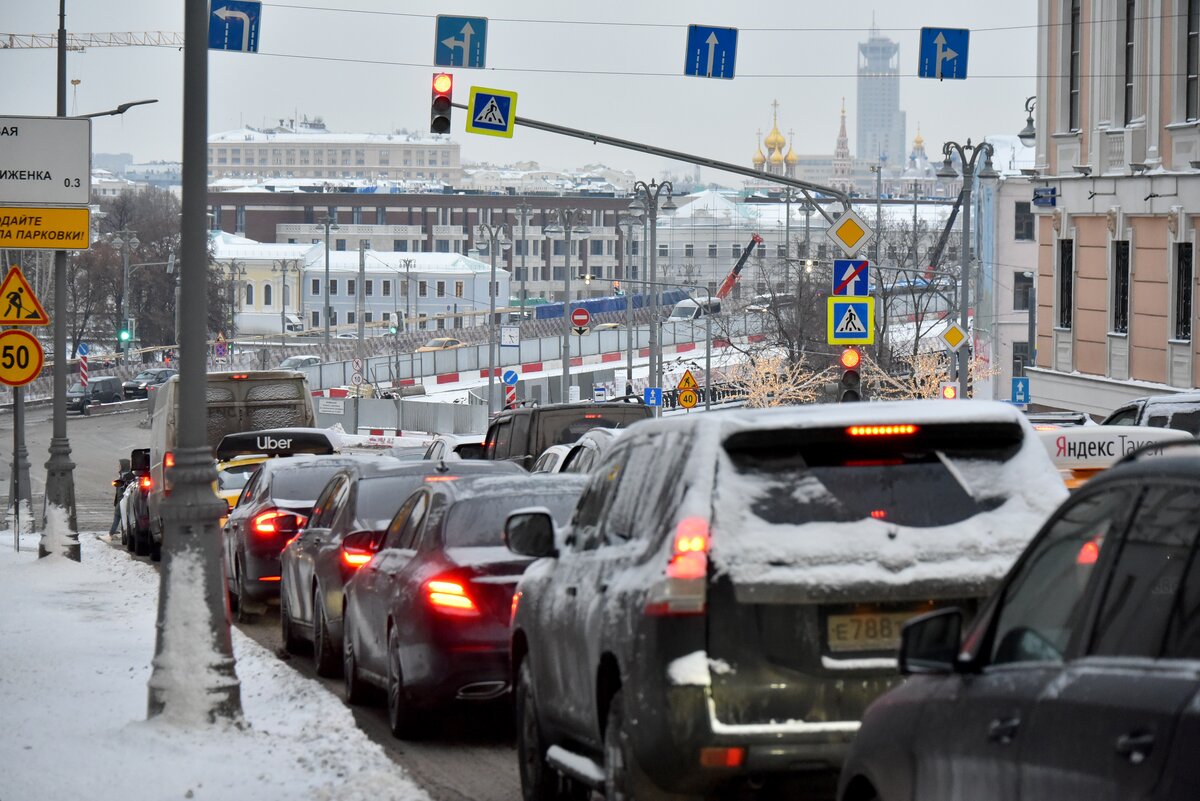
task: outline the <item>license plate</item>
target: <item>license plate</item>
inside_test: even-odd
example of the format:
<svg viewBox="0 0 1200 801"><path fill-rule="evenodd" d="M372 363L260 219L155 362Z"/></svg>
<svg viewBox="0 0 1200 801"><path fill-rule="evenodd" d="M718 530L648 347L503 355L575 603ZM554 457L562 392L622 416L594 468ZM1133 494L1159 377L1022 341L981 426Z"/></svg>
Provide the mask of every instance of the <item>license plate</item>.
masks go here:
<svg viewBox="0 0 1200 801"><path fill-rule="evenodd" d="M903 624L919 612L908 611L906 612L890 612L843 614L832 614L827 617L827 638L829 649L832 653L887 651L896 651L899 646Z"/></svg>

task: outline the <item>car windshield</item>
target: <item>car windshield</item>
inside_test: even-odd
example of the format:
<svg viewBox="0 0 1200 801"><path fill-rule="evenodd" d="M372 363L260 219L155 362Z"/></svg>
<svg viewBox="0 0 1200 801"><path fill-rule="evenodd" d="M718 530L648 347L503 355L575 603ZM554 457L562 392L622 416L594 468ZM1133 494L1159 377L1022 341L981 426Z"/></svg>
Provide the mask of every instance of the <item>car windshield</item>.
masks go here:
<svg viewBox="0 0 1200 801"><path fill-rule="evenodd" d="M225 491L241 490L248 481L250 477L259 466L259 462L251 462L242 464L234 464L218 470L218 485L220 490Z"/></svg>
<svg viewBox="0 0 1200 801"><path fill-rule="evenodd" d="M293 356L295 357L290 357L284 360L280 363L280 368L285 369L295 367L303 366L307 364L309 357Z"/></svg>
<svg viewBox="0 0 1200 801"><path fill-rule="evenodd" d="M579 493L540 493L535 494L507 496L501 499L493 497L475 498L459 501L451 507L444 527L445 535L445 548L503 546L502 534L506 517L513 510L528 507L541 506L549 509L556 523L560 525L565 523L574 509Z"/></svg>
<svg viewBox="0 0 1200 801"><path fill-rule="evenodd" d="M562 409L543 412L540 419L540 441L536 443L534 453L539 454L552 445L574 443L586 432L595 428L620 428L627 427L635 422L646 418L646 407L635 404L609 404L605 408L585 407L578 409Z"/></svg>
<svg viewBox="0 0 1200 801"><path fill-rule="evenodd" d="M71 385L68 391L74 393L83 393L84 389L81 383L76 382Z"/></svg>
<svg viewBox="0 0 1200 801"><path fill-rule="evenodd" d="M134 381L152 381L157 377L158 373L155 371L143 371L135 376Z"/></svg>

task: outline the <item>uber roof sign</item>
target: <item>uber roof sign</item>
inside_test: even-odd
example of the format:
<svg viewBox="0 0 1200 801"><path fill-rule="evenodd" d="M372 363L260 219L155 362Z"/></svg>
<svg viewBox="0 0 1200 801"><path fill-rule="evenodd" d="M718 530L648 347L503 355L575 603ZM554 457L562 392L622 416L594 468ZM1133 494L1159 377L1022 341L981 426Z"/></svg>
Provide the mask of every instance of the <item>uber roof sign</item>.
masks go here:
<svg viewBox="0 0 1200 801"><path fill-rule="evenodd" d="M317 430L293 429L278 429L228 434L222 440L216 451L216 460L227 461L241 455L260 454L275 456L287 456L299 454L324 455L336 453L337 449L328 432Z"/></svg>

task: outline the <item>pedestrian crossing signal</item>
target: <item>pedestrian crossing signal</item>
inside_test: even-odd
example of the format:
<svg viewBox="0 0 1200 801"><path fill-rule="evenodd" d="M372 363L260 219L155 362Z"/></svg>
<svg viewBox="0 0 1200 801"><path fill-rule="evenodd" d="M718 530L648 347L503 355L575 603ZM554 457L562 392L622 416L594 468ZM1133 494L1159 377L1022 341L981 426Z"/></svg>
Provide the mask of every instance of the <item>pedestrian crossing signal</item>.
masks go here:
<svg viewBox="0 0 1200 801"><path fill-rule="evenodd" d="M451 73L434 73L432 83L431 114L431 121L430 128L432 133L446 133L450 130L451 124L453 78Z"/></svg>

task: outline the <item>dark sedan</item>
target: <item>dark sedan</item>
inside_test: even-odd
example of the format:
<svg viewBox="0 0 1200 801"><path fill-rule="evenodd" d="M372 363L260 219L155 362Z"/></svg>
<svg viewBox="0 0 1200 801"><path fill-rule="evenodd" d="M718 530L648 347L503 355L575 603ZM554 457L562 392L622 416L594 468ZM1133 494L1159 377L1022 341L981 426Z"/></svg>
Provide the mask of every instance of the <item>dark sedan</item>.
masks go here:
<svg viewBox="0 0 1200 801"><path fill-rule="evenodd" d="M150 387L162 386L170 377L176 375L177 371L171 368L151 368L138 373L135 377L123 383L122 388L126 399L146 398Z"/></svg>
<svg viewBox="0 0 1200 801"><path fill-rule="evenodd" d="M268 460L248 480L223 529L223 552L229 602L239 621L245 621L262 612L266 602L278 597L280 577L280 553L286 543L306 524L318 496L335 473L363 458L384 458L379 457L328 456L299 456Z"/></svg>
<svg viewBox="0 0 1200 801"><path fill-rule="evenodd" d="M341 674L342 608L344 585L361 565L368 561L372 553L342 548L347 535L365 530L381 536L405 498L424 484L450 482L468 474L524 474L514 463L474 461L436 462L400 462L389 459L361 462L338 470L315 502L308 527L287 543L281 554L280 611L283 640L288 651L296 651L306 642L311 642L317 673L325 677Z"/></svg>
<svg viewBox="0 0 1200 801"><path fill-rule="evenodd" d="M423 712L453 701L484 701L502 697L509 690L508 645L512 598L519 578L532 560L514 555L503 546L502 531L508 512L525 507L545 507L561 522L568 518L585 483L582 477L503 477L429 482L406 499L384 534L381 546L346 585L343 642L344 680L349 701L362 701L366 682L386 689L390 728L397 737L416 737L424 730ZM371 534L349 536L344 545L373 552Z"/></svg>

